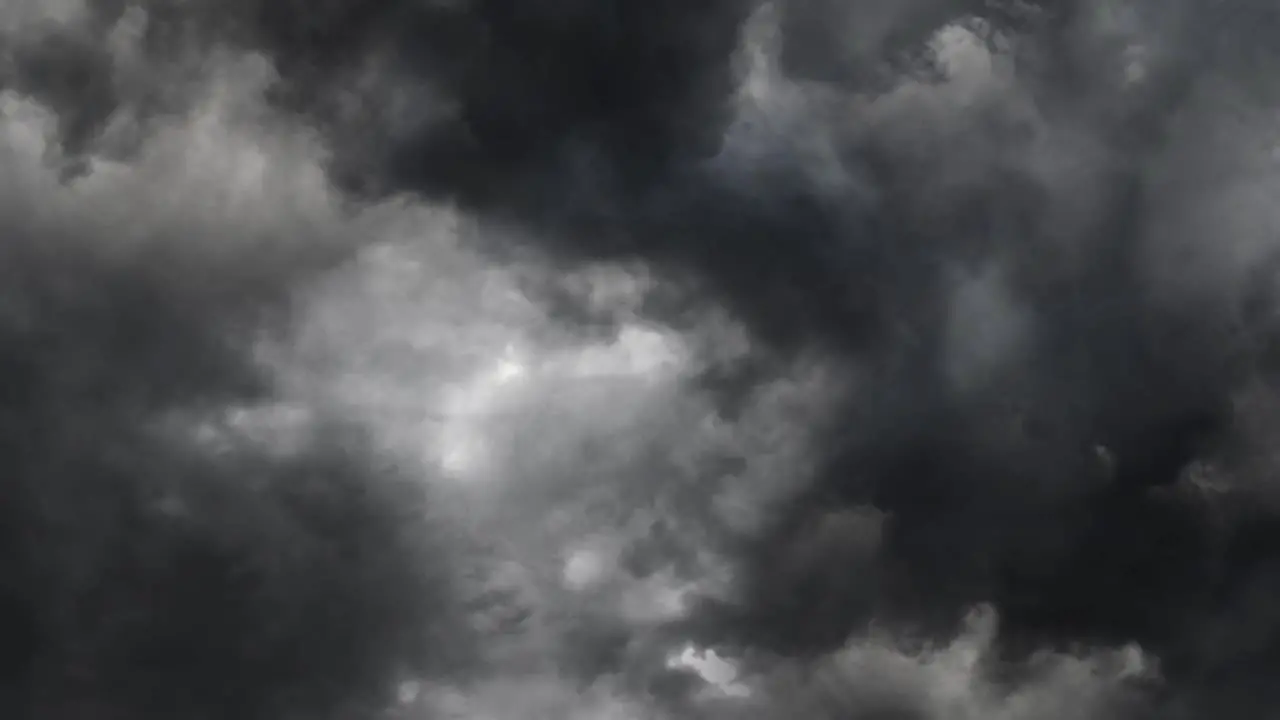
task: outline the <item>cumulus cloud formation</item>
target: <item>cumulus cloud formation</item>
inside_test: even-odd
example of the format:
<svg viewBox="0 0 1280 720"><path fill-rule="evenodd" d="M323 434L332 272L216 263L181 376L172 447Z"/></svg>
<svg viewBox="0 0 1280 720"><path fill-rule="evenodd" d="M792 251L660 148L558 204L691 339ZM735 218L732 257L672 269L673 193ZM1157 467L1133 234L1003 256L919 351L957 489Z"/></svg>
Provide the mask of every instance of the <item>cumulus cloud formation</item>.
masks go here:
<svg viewBox="0 0 1280 720"><path fill-rule="evenodd" d="M1277 218L1271 194L1280 183L1276 33L1280 10L1242 0L654 0L10 1L0 9L0 443L6 501L0 509L0 711L15 718L460 718L835 718L920 720L1263 717L1280 705L1280 505L1275 487Z"/></svg>

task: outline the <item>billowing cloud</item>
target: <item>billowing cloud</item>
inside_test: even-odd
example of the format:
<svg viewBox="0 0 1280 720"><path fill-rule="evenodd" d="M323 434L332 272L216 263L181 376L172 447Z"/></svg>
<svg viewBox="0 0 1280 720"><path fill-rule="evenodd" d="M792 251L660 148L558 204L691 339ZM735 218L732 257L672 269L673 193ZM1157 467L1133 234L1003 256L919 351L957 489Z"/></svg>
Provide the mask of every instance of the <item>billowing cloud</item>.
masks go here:
<svg viewBox="0 0 1280 720"><path fill-rule="evenodd" d="M918 718L922 720L1261 717L1276 707L1280 513L1275 491L1275 236L1277 12L1250 2L867 0L212 2L17 0L0 9L0 367L0 443L7 501L0 513L0 709L15 717L244 718Z"/></svg>

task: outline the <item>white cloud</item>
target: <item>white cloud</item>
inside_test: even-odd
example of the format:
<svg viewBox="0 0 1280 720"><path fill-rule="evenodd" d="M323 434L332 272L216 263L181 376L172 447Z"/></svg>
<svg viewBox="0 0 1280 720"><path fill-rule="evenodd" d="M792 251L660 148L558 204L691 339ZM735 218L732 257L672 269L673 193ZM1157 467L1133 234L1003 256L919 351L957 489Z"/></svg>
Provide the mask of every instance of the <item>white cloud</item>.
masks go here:
<svg viewBox="0 0 1280 720"><path fill-rule="evenodd" d="M912 645L896 638L876 635L853 639L841 650L804 668L782 666L780 671L760 679L763 714L744 717L772 717L771 713L808 712L810 718L841 718L853 713L894 712L929 720L1089 720L1119 716L1131 708L1137 683L1153 680L1156 672L1150 660L1137 648L1098 649L1077 654L1041 653L1031 660L1022 679L1008 684L996 679L999 660L993 653L998 626L995 611L980 607L971 614L965 630L951 642L942 646Z"/></svg>

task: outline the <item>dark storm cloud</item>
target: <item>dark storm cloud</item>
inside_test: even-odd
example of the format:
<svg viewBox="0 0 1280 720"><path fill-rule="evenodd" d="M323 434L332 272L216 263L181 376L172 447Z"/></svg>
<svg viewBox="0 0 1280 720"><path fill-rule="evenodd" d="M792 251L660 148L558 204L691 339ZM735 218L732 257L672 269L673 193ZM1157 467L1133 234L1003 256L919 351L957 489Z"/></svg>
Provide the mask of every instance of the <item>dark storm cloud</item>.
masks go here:
<svg viewBox="0 0 1280 720"><path fill-rule="evenodd" d="M875 388L855 396L830 439L828 463L811 489L744 553L745 589L727 638L796 653L827 651L871 618L946 631L972 603L991 601L1002 611L1009 644L1137 642L1164 659L1169 680L1195 699L1230 692L1240 706L1272 699L1250 681L1271 671L1270 641L1236 652L1206 653L1206 638L1244 630L1271 634L1270 624L1234 607L1268 588L1275 520L1233 498L1202 497L1183 474L1231 433L1232 402L1250 373L1270 371L1249 355L1270 321L1240 314L1252 303L1248 273L1207 303L1169 301L1150 270L1166 250L1150 227L1164 215L1192 212L1162 197L1153 169L1201 141L1185 124L1220 122L1209 87L1228 82L1250 102L1267 102L1256 84L1274 64L1263 31L1274 13L1239 3L1073 3L1061 6L794 2L778 4L778 73L798 86L876 100L907 84L926 94L973 70L949 67L937 31L960 21L979 52L1008 64L1007 85L967 98L962 76L935 105L907 98L882 121L861 122L856 105L808 105L814 132L826 132L840 180L823 180L784 138L759 128L762 156L739 158L730 144L739 107L732 80L744 61L735 50L752 8L743 3L492 3L366 6L290 12L255 8L222 36L269 52L282 73L280 97L338 127L366 131L337 139L336 175L358 191L411 190L450 199L496 223L515 223L544 250L566 261L641 259L694 285L741 316L764 346L832 351L875 378ZM971 329L955 314L965 277L976 277L1025 318L1011 361L969 387L953 375ZM833 542L821 561L781 562L777 554L808 540L831 506L871 506L886 516L874 554ZM359 77L367 60L395 79L386 88L419 87L419 99L394 103L391 89L372 87L373 110L344 116L347 86L330 78ZM1065 156L1047 170L1029 160L1044 152Z"/></svg>
<svg viewBox="0 0 1280 720"><path fill-rule="evenodd" d="M694 303L723 303L750 328L762 359L720 384L724 395L750 394L775 353L818 352L868 378L826 433L821 471L757 536L725 540L743 574L737 598L707 605L688 623L709 640L803 657L831 652L870 620L948 635L972 604L991 602L1005 621L1000 639L1011 656L1049 646L1137 643L1160 660L1177 711L1251 717L1280 702L1266 682L1280 667L1274 612L1280 525L1258 440L1271 426L1262 412L1239 418L1242 400L1271 394L1274 328L1268 241L1267 205L1221 194L1252 167L1247 134L1273 132L1238 122L1273 107L1277 10L1250 2L875 2L819 0L774 3L773 85L745 97L751 23L766 11L747 1L475 2L114 3L84 25L19 42L5 81L58 111L65 153L83 153L132 93L94 41L129 10L145 12L140 47L154 59L189 59L218 45L262 52L274 65L273 101L321 129L333 153L332 178L356 198L403 191L455 203L564 264L638 260L690 290ZM233 359L201 371L194 387L141 367L176 352L216 364L219 313L169 321L147 311L137 339L116 350L99 326L159 302L104 289L82 334L100 360L73 372L55 341L52 362L15 340L19 392L56 382L67 403L104 395L106 424L133 428L137 414L188 402L244 369ZM650 316L679 325L685 297L652 302ZM387 636L374 620L374 628L332 642ZM63 429L35 440L63 449ZM162 337L158 328L178 325L194 334ZM1193 261L1213 264L1207 289ZM1204 152L1212 136L1225 150Z"/></svg>
<svg viewBox="0 0 1280 720"><path fill-rule="evenodd" d="M975 602L993 601L1003 614L1009 644L1137 642L1164 659L1169 680L1208 705L1229 691L1241 706L1272 701L1247 679L1271 672L1266 647L1216 657L1205 653L1205 633L1254 620L1231 609L1270 575L1265 544L1275 522L1222 499L1201 497L1183 474L1229 432L1233 397L1256 366L1247 348L1273 328L1240 314L1250 282L1208 304L1168 302L1149 271L1164 249L1149 228L1163 214L1180 212L1152 188L1151 167L1200 141L1175 123L1195 116L1216 122L1206 85L1234 81L1246 95L1268 60L1263 39L1252 32L1266 20L1264 11L1184 4L1170 10L1139 4L1109 27L1105 3L1079 5L992 13L972 32L1012 47L994 52L1013 66L1013 94L944 108L915 127L884 126L835 136L837 161L852 181L827 185L788 161L710 162L696 150L701 134L727 130L732 97L698 88L698 113L682 110L683 73L660 96L630 74L649 71L650 56L616 40L602 57L531 21L529 38L490 52L487 68L531 68L498 97L516 103L529 92L549 104L515 128L486 124L484 99L447 90L477 147L455 178L427 132L417 154L403 156L421 175L404 174L398 162L386 178L454 199L493 218L523 224L545 249L569 259L640 259L691 276L740 315L765 343L835 350L874 375L877 388L852 400L846 420L831 438L831 462L809 494L747 556L746 609L731 636L791 652L827 651L871 617L943 630ZM850 2L835 12L783 4L780 69L795 79L849 85L884 93L930 58L924 44L940 27L974 13L974 8L920 2L899 14ZM973 388L958 388L951 376L956 272L981 275L994 262L1009 303L1026 316L1028 338L1013 362ZM780 562L777 550L805 540L830 504L870 505L887 514L879 551L871 558L837 545L825 564ZM907 70L894 70L878 55L826 60L813 14L840 28L882 22L872 42L891 47ZM1046 147L1068 154L1081 135L1084 148L1070 177L1043 173L1025 160ZM559 99L586 91L598 64L633 95L600 94L598 104L570 105ZM688 145L643 125L650 102L689 122ZM689 68L692 79L729 67L725 48L704 47L717 64ZM1126 82L1131 45L1148 53L1140 82ZM683 58L679 33L676 44L634 42L665 59ZM477 23L507 29L489 4L477 13ZM565 13L567 27L583 30L599 19ZM898 121L917 122L909 108Z"/></svg>
<svg viewBox="0 0 1280 720"><path fill-rule="evenodd" d="M153 154L132 167L107 168L69 188L38 163L43 124L35 106L6 95L0 148L6 168L0 187L0 459L4 500L0 515L0 712L15 718L374 717L393 700L397 676L440 665L440 646L463 647L448 620L453 596L445 570L444 538L434 536L433 509L421 486L379 458L357 429L321 415L290 447L271 442L272 408L286 400L257 353L258 343L287 327L293 289L342 255L305 216L281 182L268 182L255 197L272 198L270 220L254 226L254 206L224 204L216 164L206 163L197 177ZM42 85L33 96L57 109L74 100ZM81 61L56 51L45 59L54 65ZM171 127L184 147L202 138Z"/></svg>

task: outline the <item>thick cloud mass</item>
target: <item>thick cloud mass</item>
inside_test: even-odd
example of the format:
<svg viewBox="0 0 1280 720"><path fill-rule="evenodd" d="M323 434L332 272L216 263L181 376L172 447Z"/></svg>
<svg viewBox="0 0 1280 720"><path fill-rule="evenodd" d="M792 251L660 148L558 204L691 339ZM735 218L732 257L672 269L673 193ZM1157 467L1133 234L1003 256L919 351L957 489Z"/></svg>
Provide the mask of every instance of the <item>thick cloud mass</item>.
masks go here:
<svg viewBox="0 0 1280 720"><path fill-rule="evenodd" d="M332 0L324 1L12 0L0 10L0 448L6 501L0 511L0 713L27 718L668 718L1260 718L1280 707L1280 496L1276 488L1276 296L1280 8L1244 0L904 0Z"/></svg>

